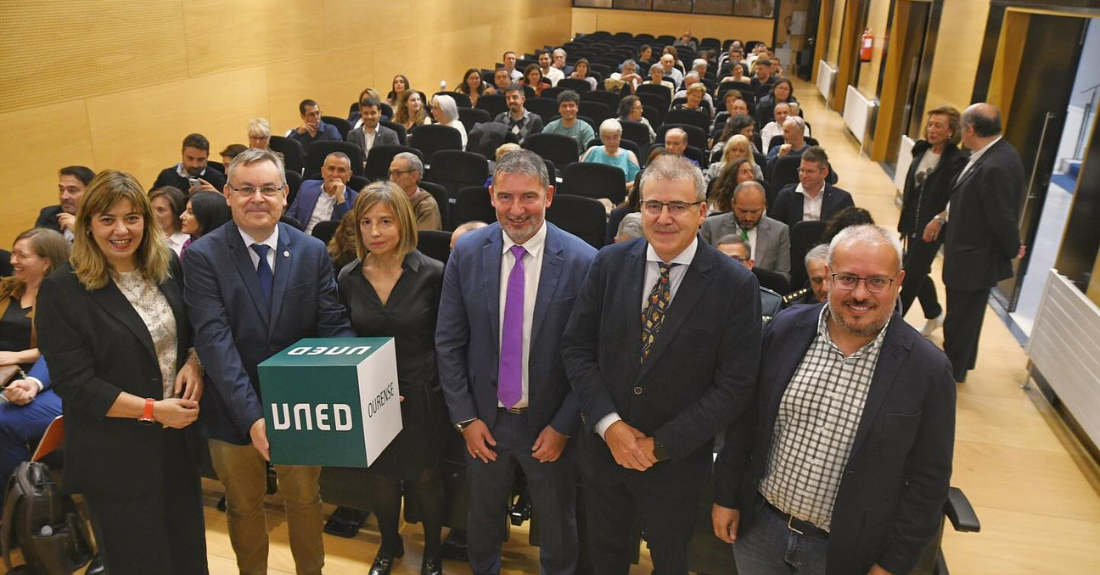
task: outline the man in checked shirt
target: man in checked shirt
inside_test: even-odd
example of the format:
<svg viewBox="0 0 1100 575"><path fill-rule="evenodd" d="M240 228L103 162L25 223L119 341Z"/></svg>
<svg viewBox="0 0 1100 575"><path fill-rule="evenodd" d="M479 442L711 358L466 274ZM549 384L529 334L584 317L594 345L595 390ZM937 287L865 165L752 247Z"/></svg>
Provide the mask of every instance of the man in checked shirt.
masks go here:
<svg viewBox="0 0 1100 575"><path fill-rule="evenodd" d="M881 227L862 225L845 229L831 242L828 260L830 289L827 304L794 308L778 314L764 334L755 414L731 424L715 467L715 503L711 512L716 536L732 545L739 572L755 574L903 575L910 572L937 531L948 492L955 425L955 386L947 357L894 312L902 279L901 248L897 238Z"/></svg>

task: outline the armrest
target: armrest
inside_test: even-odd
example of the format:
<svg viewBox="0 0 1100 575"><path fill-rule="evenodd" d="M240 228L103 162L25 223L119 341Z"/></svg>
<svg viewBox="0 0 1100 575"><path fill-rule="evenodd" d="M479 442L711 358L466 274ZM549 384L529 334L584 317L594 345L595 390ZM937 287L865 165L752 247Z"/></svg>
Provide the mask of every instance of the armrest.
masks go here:
<svg viewBox="0 0 1100 575"><path fill-rule="evenodd" d="M981 527L980 522L972 506L963 492L963 491L955 487L950 487L948 499L944 506L944 512L955 530L959 532L980 532Z"/></svg>

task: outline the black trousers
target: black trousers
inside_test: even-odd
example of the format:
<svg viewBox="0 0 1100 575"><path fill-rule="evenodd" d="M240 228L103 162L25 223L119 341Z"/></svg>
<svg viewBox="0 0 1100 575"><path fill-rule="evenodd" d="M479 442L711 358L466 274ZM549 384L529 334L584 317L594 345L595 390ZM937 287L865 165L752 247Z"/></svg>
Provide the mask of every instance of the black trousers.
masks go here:
<svg viewBox="0 0 1100 575"><path fill-rule="evenodd" d="M947 312L944 324L944 350L952 365L953 374L956 382L965 382L967 372L975 367L979 341L984 316L991 290L990 288L979 290L958 290L947 287Z"/></svg>
<svg viewBox="0 0 1100 575"><path fill-rule="evenodd" d="M110 575L147 575L153 573L171 575L207 575L208 571L202 496L199 472L188 452L183 433L177 430L165 430L165 449L161 484L150 493L139 496L127 493L109 494L85 493L85 501L93 522L100 557Z"/></svg>
<svg viewBox="0 0 1100 575"><path fill-rule="evenodd" d="M927 243L922 240L921 235L917 234L909 237L907 243L907 250L903 263L903 268L906 273L903 283L900 297L903 317L915 299L919 299L925 319L933 319L939 317L943 310L938 300L934 282L930 276L931 266L943 241L943 234L935 242Z"/></svg>

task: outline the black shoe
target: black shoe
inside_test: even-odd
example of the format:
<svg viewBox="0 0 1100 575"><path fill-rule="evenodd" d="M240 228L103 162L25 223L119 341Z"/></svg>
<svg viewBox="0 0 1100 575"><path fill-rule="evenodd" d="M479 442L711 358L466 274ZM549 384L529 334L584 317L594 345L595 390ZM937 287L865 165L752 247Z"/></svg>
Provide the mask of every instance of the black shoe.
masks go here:
<svg viewBox="0 0 1100 575"><path fill-rule="evenodd" d="M398 553L391 553L382 549L379 550L369 572L369 575L389 575L396 559L402 557L404 553L403 546Z"/></svg>
<svg viewBox="0 0 1100 575"><path fill-rule="evenodd" d="M92 559L86 571L86 575L106 575L107 573L106 569L98 555L95 555Z"/></svg>
<svg viewBox="0 0 1100 575"><path fill-rule="evenodd" d="M437 557L431 558L425 557L422 566L421 575L442 575L443 572L442 567L442 557Z"/></svg>

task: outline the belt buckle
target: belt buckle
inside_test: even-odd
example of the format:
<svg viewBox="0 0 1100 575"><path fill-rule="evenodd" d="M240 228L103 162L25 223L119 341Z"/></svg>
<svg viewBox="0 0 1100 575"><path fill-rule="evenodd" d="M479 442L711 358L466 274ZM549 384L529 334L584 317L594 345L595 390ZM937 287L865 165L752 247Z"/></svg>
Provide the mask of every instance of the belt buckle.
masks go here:
<svg viewBox="0 0 1100 575"><path fill-rule="evenodd" d="M791 531L800 535L805 536L805 533L799 530L793 526L793 522L794 518L793 514L788 514L787 528Z"/></svg>

